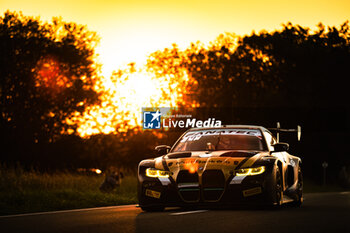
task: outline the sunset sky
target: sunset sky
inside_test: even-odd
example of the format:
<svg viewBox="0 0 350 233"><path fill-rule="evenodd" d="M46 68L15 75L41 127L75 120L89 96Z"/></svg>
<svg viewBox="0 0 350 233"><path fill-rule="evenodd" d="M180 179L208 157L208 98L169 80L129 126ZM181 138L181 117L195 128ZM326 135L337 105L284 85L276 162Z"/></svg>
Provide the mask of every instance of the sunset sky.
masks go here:
<svg viewBox="0 0 350 233"><path fill-rule="evenodd" d="M87 25L90 30L96 31L101 38L100 44L96 51L100 54L100 61L103 65L103 72L106 76L113 70L130 62L142 63L145 59L147 54L166 47L170 47L172 43L176 43L181 47L187 47L191 42L200 41L206 43L213 40L220 34L226 32L232 32L240 35L249 34L254 30L258 32L263 29L270 30L279 29L283 23L290 22L313 28L320 22L326 25L339 25L349 19L350 7L350 0L297 0L291 1L261 0L179 0L175 1L159 0L126 0L122 1L110 0L48 0L44 1L36 0L0 0L0 8L3 14L8 9L12 11L22 11L25 16L40 16L42 20L50 21L53 16L62 16L63 20Z"/></svg>

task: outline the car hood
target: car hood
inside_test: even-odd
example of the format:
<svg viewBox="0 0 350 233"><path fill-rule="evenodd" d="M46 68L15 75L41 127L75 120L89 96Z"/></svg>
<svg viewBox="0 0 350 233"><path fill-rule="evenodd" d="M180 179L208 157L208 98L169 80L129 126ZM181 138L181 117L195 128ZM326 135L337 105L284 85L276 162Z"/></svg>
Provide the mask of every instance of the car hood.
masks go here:
<svg viewBox="0 0 350 233"><path fill-rule="evenodd" d="M207 170L221 170L227 178L235 170L241 168L245 168L253 166L255 162L259 160L262 157L268 155L268 152L242 151L214 151L210 152L202 151L195 152L170 153L165 156L155 158L155 169L168 170L173 174L171 176L175 179L180 171L186 170L190 173L196 173L196 172L200 175Z"/></svg>

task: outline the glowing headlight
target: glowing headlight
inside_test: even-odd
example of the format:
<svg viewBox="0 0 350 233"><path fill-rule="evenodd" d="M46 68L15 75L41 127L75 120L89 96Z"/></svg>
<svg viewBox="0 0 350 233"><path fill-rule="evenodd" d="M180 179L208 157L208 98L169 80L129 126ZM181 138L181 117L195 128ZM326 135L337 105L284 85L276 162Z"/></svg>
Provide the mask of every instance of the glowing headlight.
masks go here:
<svg viewBox="0 0 350 233"><path fill-rule="evenodd" d="M147 168L146 171L146 176L156 178L168 178L170 174L170 172L161 170L159 170L151 168Z"/></svg>
<svg viewBox="0 0 350 233"><path fill-rule="evenodd" d="M252 168L248 168L240 169L236 171L236 176L242 176L257 175L262 174L265 170L265 166L261 166L261 167Z"/></svg>

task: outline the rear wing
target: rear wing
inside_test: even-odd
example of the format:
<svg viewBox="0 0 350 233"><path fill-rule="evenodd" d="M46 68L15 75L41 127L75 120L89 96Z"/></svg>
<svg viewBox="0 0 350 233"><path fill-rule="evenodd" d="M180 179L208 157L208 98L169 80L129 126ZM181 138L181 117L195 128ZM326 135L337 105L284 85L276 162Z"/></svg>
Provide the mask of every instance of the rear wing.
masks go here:
<svg viewBox="0 0 350 233"><path fill-rule="evenodd" d="M276 132L277 138L276 138L278 143L279 141L279 134L282 132L296 132L297 134L297 138L299 142L301 138L301 126L299 125L298 124L296 129L284 129L280 127L280 122L277 122L277 128L267 128L271 131L272 131Z"/></svg>

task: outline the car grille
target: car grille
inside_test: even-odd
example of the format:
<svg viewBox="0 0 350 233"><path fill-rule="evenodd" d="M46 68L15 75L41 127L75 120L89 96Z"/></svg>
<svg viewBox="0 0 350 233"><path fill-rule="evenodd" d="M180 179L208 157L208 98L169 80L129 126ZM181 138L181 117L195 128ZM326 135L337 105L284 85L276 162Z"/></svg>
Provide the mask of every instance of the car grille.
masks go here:
<svg viewBox="0 0 350 233"><path fill-rule="evenodd" d="M202 197L203 201L211 202L212 201L219 201L224 191L225 187L225 178L223 172L220 170L206 170L202 175ZM200 199L201 190L199 184L199 180L198 173L189 173L186 169L179 172L176 180L178 187L179 192L183 200L187 202L198 202Z"/></svg>
<svg viewBox="0 0 350 233"><path fill-rule="evenodd" d="M194 202L199 201L200 197L199 181L197 173L190 173L186 170L183 170L179 172L179 173L176 181L178 185L179 192L184 201L190 202Z"/></svg>
<svg viewBox="0 0 350 233"><path fill-rule="evenodd" d="M218 201L221 197L224 191L225 185L225 178L223 172L220 170L206 170L202 175L202 186L203 200L206 201Z"/></svg>

